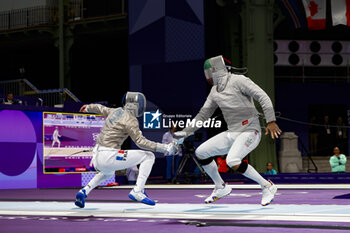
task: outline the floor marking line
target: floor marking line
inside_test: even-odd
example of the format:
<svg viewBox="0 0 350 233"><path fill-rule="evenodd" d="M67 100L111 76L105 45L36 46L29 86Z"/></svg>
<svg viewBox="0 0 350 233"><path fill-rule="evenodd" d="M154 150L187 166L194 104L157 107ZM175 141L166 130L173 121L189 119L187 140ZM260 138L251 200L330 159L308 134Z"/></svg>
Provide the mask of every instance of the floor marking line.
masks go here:
<svg viewBox="0 0 350 233"><path fill-rule="evenodd" d="M350 230L350 226L346 226L328 225L306 225L286 224L273 224L253 223L235 223L229 222L231 223L219 222L192 222L190 221L184 224L189 225L194 225L198 227L213 226L229 226L250 227L263 227L288 228L298 228L319 229L326 229L345 230Z"/></svg>
<svg viewBox="0 0 350 233"><path fill-rule="evenodd" d="M295 221L350 222L350 205L312 205L308 204L300 205L289 205L277 204L264 207L257 204L166 204L162 203L152 207L137 203L88 203L84 209L76 208L72 202L0 202L0 215L23 215L56 216L85 216L108 217L123 217L146 218L194 219L200 219L247 220L272 220Z"/></svg>

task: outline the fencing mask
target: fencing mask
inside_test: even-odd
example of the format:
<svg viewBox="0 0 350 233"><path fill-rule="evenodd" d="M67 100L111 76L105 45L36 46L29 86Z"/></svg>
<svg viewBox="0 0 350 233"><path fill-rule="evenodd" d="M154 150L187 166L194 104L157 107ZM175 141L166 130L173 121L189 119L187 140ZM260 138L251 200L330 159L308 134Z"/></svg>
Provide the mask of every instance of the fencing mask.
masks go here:
<svg viewBox="0 0 350 233"><path fill-rule="evenodd" d="M223 57L221 55L219 56L213 57L206 60L204 64L204 71L206 78L209 83L213 85L217 85L217 90L218 92L222 92L225 88L229 77L229 73L226 67Z"/></svg>
<svg viewBox="0 0 350 233"><path fill-rule="evenodd" d="M125 111L126 110L136 117L141 117L146 108L146 98L143 93L137 92L127 92L124 96L122 101L123 103Z"/></svg>

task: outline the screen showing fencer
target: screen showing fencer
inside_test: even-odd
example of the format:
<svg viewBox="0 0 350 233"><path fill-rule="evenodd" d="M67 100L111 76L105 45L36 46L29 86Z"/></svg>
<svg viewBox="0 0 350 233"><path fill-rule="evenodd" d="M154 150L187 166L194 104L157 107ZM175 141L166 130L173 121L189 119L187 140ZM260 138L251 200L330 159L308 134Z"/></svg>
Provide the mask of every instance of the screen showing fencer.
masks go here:
<svg viewBox="0 0 350 233"><path fill-rule="evenodd" d="M54 112L43 112L43 143L44 147L43 151L44 155L44 173L72 173L95 172L95 170L90 164L92 156L92 151L96 140L104 123L104 117L99 115L85 114L62 113Z"/></svg>

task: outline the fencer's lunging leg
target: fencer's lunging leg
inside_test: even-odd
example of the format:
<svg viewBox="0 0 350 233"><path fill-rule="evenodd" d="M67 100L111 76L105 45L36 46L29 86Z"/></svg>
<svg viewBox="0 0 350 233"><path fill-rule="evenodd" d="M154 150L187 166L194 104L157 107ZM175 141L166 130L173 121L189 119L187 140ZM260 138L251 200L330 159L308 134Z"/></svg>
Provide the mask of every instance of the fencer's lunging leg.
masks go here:
<svg viewBox="0 0 350 233"><path fill-rule="evenodd" d="M112 178L114 174L106 174L99 172L99 173L95 175L93 179L83 188L85 191L87 196L94 188L95 188L100 184L110 178Z"/></svg>
<svg viewBox="0 0 350 233"><path fill-rule="evenodd" d="M210 159L202 160L198 160L202 167L205 171L210 177L213 181L215 185L215 188L219 189L223 188L224 184L224 182L221 177L218 171L218 167L216 163L213 158L208 158Z"/></svg>
<svg viewBox="0 0 350 233"><path fill-rule="evenodd" d="M239 135L235 140L229 152L226 160L228 166L235 170L239 171L244 176L253 180L259 184L263 187L270 184L267 180L266 180L250 165L242 160L246 155L256 148L260 141L261 137L261 133L257 131L252 131L248 132L244 132Z"/></svg>
<svg viewBox="0 0 350 233"><path fill-rule="evenodd" d="M115 174L113 173L111 173L105 174L101 172L97 173L94 178L89 182L87 186L86 186L82 189L76 194L76 198L75 205L81 208L84 208L85 206L85 200L92 189L94 189L98 185L104 181L110 178Z"/></svg>
<svg viewBox="0 0 350 233"><path fill-rule="evenodd" d="M244 161L243 161L239 164L231 167L233 169L239 172L244 176L255 181L257 183L262 187L269 186L270 184L267 180L262 177L255 169L255 168L251 166L251 165Z"/></svg>
<svg viewBox="0 0 350 233"><path fill-rule="evenodd" d="M198 158L198 162L202 165L202 167L204 170L209 176L213 181L215 185L215 188L220 189L224 186L224 182L221 177L218 171L218 167L216 163L213 158L214 157L209 157L208 159L207 155L202 146L201 146L199 147L198 147L195 153L196 153L196 157Z"/></svg>
<svg viewBox="0 0 350 233"><path fill-rule="evenodd" d="M239 171L244 176L251 179L261 185L262 191L262 197L261 204L264 206L269 205L274 199L275 194L277 191L277 187L272 182L265 179L250 165L246 161L242 161L243 158L257 146L260 141L261 133L257 131L252 132L244 132L239 135L236 139L231 148L229 152L226 160L228 165L235 170Z"/></svg>
<svg viewBox="0 0 350 233"><path fill-rule="evenodd" d="M149 176L152 169L153 165L155 161L155 157L153 153L148 151L144 151L142 152L146 154L145 155L143 160L140 164L138 177L136 183L136 185L134 189L135 192L139 192L143 190L144 190L145 184Z"/></svg>
<svg viewBox="0 0 350 233"><path fill-rule="evenodd" d="M229 136L227 132L223 132L211 138L202 144L197 148L195 153L202 167L212 180L215 184L215 189L222 189L224 185L224 182L219 174L217 165L213 158L214 156L227 154L232 144L232 140Z"/></svg>
<svg viewBox="0 0 350 233"><path fill-rule="evenodd" d="M206 203L211 203L216 201L230 194L232 189L227 185L226 186L220 175L218 171L218 167L216 163L213 158L214 157L208 157L205 159L202 158L205 157L205 153L203 152L201 148L206 148L204 147L200 147L196 150L196 154L199 162L202 166L202 167L205 171L215 183L215 188L211 195L207 197L204 201Z"/></svg>
<svg viewBox="0 0 350 233"><path fill-rule="evenodd" d="M243 174L244 176L253 180L259 184L259 185L263 187L271 185L270 184L270 183L260 175L261 174L257 172L254 167L252 167L249 163L247 169Z"/></svg>
<svg viewBox="0 0 350 233"><path fill-rule="evenodd" d="M155 157L153 153L148 151L136 150L129 150L127 161L129 161L129 166L134 164L135 165L140 164L139 170L139 174L136 182L136 186L130 191L129 195L128 195L130 199L136 201L149 205L154 205L157 203L156 202L149 198L145 192L144 190L145 184L149 176L155 160Z"/></svg>

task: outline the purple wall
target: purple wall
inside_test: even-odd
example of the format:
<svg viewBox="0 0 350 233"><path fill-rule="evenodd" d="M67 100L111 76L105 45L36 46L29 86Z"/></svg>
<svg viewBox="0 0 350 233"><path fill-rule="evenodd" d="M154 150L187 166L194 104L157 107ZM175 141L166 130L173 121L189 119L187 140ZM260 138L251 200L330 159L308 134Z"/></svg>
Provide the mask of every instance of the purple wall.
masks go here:
<svg viewBox="0 0 350 233"><path fill-rule="evenodd" d="M42 112L14 110L0 109L0 189L36 188L65 187L76 187L81 186L81 174L43 174L43 131Z"/></svg>

